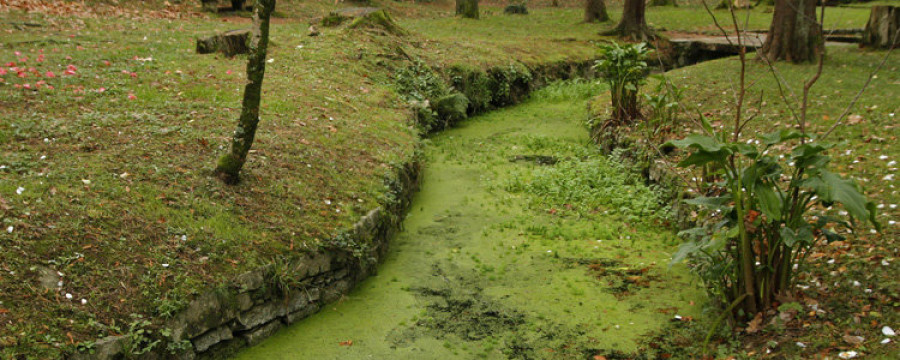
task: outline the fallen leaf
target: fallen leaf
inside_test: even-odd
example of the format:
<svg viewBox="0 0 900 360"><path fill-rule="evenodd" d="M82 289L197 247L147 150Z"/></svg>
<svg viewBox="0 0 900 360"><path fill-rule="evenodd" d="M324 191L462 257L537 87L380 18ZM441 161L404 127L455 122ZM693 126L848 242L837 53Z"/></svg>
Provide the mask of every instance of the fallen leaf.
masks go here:
<svg viewBox="0 0 900 360"><path fill-rule="evenodd" d="M749 322L747 327L745 331L749 334L753 334L760 331L762 327L763 318L762 317L762 313L757 313L753 319Z"/></svg>

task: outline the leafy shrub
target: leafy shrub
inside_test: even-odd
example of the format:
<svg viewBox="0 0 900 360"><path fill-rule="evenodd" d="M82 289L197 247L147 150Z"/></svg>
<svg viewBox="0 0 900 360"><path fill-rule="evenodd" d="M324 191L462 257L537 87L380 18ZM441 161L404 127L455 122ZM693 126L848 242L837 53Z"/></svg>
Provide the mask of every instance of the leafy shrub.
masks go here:
<svg viewBox="0 0 900 360"><path fill-rule="evenodd" d="M594 68L609 85L613 112L612 119L613 125L626 125L641 117L638 99L639 87L643 85L649 69L646 59L649 51L645 43L620 45L616 43L601 46L601 59L596 61Z"/></svg>
<svg viewBox="0 0 900 360"><path fill-rule="evenodd" d="M793 130L786 130L763 135L756 141L742 142L724 133L716 134L705 118L700 118L708 135L691 135L681 140L671 141L671 145L690 150L690 154L679 165L683 167L700 167L710 171L711 185L712 196L700 197L686 201L703 209L708 221L681 233L693 241L683 245L672 261L680 261L689 256L697 257L701 276L723 303L731 305L745 319L771 306L776 295L788 293L791 288L795 265L799 266L819 241L829 242L844 239L834 231L835 227L850 227L859 219L876 225L874 204L867 201L855 183L827 170L831 158L825 153L833 146L816 141L812 136ZM828 215L826 211L835 204L841 204L849 216L849 221ZM777 149L785 147L790 148L779 158Z"/></svg>

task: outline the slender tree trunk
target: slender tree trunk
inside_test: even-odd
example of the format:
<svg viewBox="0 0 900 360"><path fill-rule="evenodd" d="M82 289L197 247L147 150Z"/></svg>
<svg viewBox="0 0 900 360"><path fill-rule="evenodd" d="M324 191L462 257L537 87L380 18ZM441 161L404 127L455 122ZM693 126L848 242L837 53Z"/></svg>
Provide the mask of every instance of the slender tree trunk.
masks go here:
<svg viewBox="0 0 900 360"><path fill-rule="evenodd" d="M656 37L646 24L645 14L646 4L643 0L626 0L624 4L623 15L621 20L617 27L607 32L602 33L605 35L617 35L623 38L638 41L648 41Z"/></svg>
<svg viewBox="0 0 900 360"><path fill-rule="evenodd" d="M239 182L239 175L254 140L259 120L259 113L262 84L264 77L268 42L269 38L269 22L271 14L275 8L276 0L256 0L253 9L253 26L250 41L250 51L247 66L247 73L248 81L245 87L241 113L237 127L234 133L230 152L221 157L216 168L216 173L225 183L233 184Z"/></svg>
<svg viewBox="0 0 900 360"><path fill-rule="evenodd" d="M586 0L585 5L584 22L588 23L601 22L605 22L610 20L606 7L604 0Z"/></svg>
<svg viewBox="0 0 900 360"><path fill-rule="evenodd" d="M456 0L456 14L461 16L465 18L479 19L478 0Z"/></svg>
<svg viewBox="0 0 900 360"><path fill-rule="evenodd" d="M776 0L773 19L762 50L763 55L771 61L785 60L797 63L815 60L817 53L822 50L824 46L822 33L816 19L816 11L817 0Z"/></svg>

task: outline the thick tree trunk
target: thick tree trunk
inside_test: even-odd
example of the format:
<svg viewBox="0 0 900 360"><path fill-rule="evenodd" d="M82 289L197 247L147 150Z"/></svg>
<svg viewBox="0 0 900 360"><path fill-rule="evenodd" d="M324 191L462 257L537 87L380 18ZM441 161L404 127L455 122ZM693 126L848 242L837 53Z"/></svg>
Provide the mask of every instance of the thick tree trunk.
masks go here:
<svg viewBox="0 0 900 360"><path fill-rule="evenodd" d="M815 60L817 54L824 49L823 35L816 19L816 11L817 0L776 0L773 19L762 50L763 56L772 61L785 60L797 63Z"/></svg>
<svg viewBox="0 0 900 360"><path fill-rule="evenodd" d="M230 152L220 158L215 172L226 183L233 184L239 182L239 175L252 145L259 120L259 113L262 83L264 78L268 42L269 38L269 21L277 0L256 0L253 9L253 25L250 43L250 51L247 66L247 73L248 81L245 87L241 115L236 129L234 133Z"/></svg>
<svg viewBox="0 0 900 360"><path fill-rule="evenodd" d="M461 16L465 18L479 19L478 0L456 0L456 14Z"/></svg>
<svg viewBox="0 0 900 360"><path fill-rule="evenodd" d="M890 6L873 6L871 10L870 17L866 26L862 41L862 45L875 48L890 48L896 46L900 46L900 7Z"/></svg>
<svg viewBox="0 0 900 360"><path fill-rule="evenodd" d="M586 0L585 5L584 22L588 23L601 22L605 22L610 20L606 7L604 0Z"/></svg>
<svg viewBox="0 0 900 360"><path fill-rule="evenodd" d="M621 20L617 27L607 32L604 32L604 35L617 35L623 38L638 41L649 41L656 37L646 24L645 14L646 4L643 0L626 0L624 4L623 15Z"/></svg>

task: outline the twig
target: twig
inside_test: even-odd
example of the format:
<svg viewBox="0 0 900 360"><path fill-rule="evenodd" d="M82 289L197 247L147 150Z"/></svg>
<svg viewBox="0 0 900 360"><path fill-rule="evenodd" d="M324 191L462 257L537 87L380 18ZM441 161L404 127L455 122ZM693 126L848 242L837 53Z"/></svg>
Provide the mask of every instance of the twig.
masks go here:
<svg viewBox="0 0 900 360"><path fill-rule="evenodd" d="M863 86L855 96L855 97L836 121L821 137L822 140L827 137L840 125L841 125L844 119L849 113L852 108L858 101L863 92L867 89L875 75L881 70L896 47L896 45L892 45L891 47L885 55L881 62L870 74L867 80ZM900 28L894 35L895 40L900 34Z"/></svg>
<svg viewBox="0 0 900 360"><path fill-rule="evenodd" d="M823 1L821 9L821 16L819 26L819 30L822 37L821 40L821 46L818 52L816 73L804 84L803 93L803 98L801 104L801 116L799 124L801 133L806 133L806 125L808 105L808 97L811 87L817 82L821 75L824 67L825 49L824 27L825 11L825 4ZM801 144L805 142L805 138L801 137L800 140Z"/></svg>
<svg viewBox="0 0 900 360"><path fill-rule="evenodd" d="M722 33L725 37L729 44L733 46L734 45L729 37L727 32L719 23L717 19L709 7L705 0L701 1L704 7L704 8L711 17L712 18L715 25Z"/></svg>

